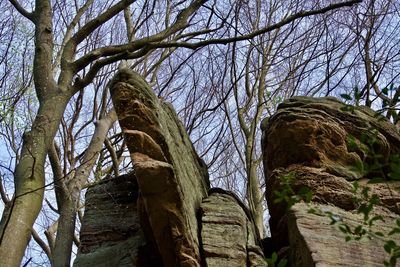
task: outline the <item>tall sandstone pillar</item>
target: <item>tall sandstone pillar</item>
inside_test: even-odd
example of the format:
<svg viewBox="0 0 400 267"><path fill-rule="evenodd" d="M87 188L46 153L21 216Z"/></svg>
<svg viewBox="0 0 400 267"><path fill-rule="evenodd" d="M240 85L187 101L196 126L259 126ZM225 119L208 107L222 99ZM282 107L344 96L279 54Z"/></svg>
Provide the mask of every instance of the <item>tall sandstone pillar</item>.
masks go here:
<svg viewBox="0 0 400 267"><path fill-rule="evenodd" d="M203 198L207 196L209 185L206 167L197 155L187 134L171 105L161 102L146 82L141 76L129 69L121 69L111 81L111 95L132 161L140 192L139 201L143 208L142 220L149 221L141 225L150 225L144 230L147 238L151 237L163 260L164 266L201 266L199 232L196 213L199 208Z"/></svg>

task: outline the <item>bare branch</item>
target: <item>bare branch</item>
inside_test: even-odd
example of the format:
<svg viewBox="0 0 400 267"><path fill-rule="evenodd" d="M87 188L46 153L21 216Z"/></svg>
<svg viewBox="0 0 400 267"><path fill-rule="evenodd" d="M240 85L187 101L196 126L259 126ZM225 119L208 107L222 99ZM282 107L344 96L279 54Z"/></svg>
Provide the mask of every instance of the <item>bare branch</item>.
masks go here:
<svg viewBox="0 0 400 267"><path fill-rule="evenodd" d="M44 232L46 237L48 241L49 246L51 249L52 250L54 249L55 239L55 234L58 228L58 220L53 223L53 224L49 226L47 230Z"/></svg>
<svg viewBox="0 0 400 267"><path fill-rule="evenodd" d="M252 32L248 34L229 38L213 39L208 40L195 43L181 42L166 42L155 45L157 47L183 47L191 49L196 49L207 45L214 44L226 44L238 41L242 41L249 40L255 37L272 31L282 27L293 22L298 19L307 17L319 14L323 14L328 12L342 7L351 6L358 3L362 3L362 0L354 0L345 2L332 4L324 8L319 9L315 10L305 11L301 11L290 16L284 19L279 22L274 24Z"/></svg>
<svg viewBox="0 0 400 267"><path fill-rule="evenodd" d="M58 53L54 62L54 66L56 66L60 64L64 49L64 48L69 40L71 39L73 31L75 27L76 26L83 15L89 8L92 4L93 4L94 0L88 0L77 12L75 16L70 23L67 28L62 42L60 51ZM55 67L54 69L55 73L57 70Z"/></svg>
<svg viewBox="0 0 400 267"><path fill-rule="evenodd" d="M52 211L58 214L59 214L59 210L58 212L57 208L54 207L50 201L46 198L45 201L46 203Z"/></svg>
<svg viewBox="0 0 400 267"><path fill-rule="evenodd" d="M94 59L86 62L87 64L82 67L79 67L79 64L73 63L71 64L75 55L76 47L88 36L99 27L106 22L123 10L132 3L135 1L133 0L122 0L116 4L108 9L106 11L87 23L72 36L66 43L62 53L61 69L62 69L59 79L59 84L63 84L64 82L69 81L72 77L74 73L76 73L91 63Z"/></svg>
<svg viewBox="0 0 400 267"><path fill-rule="evenodd" d="M117 14L122 11L127 7L135 1L133 0L122 0L116 4L108 9L103 13L98 16L94 19L90 21L86 24L71 38L75 44L76 45L77 45L81 42L90 34L94 31L100 26L109 20Z"/></svg>
<svg viewBox="0 0 400 267"><path fill-rule="evenodd" d="M37 244L41 247L48 257L50 260L51 258L51 252L50 248L40 237L37 232L33 229L31 231L33 239L35 240Z"/></svg>
<svg viewBox="0 0 400 267"><path fill-rule="evenodd" d="M333 4L321 9L307 11L303 11L296 13L277 23L252 32L246 35L236 36L231 38L219 39L212 39L195 43L171 41L162 42L163 40L180 30L186 27L188 18L198 10L205 1L203 0L199 0L194 2L180 13L172 26L154 35L137 40L127 44L103 47L92 51L88 53L74 62L74 66L77 71L81 70L87 66L92 62L102 57L109 57L116 56L114 59L106 60L92 68L95 73L103 66L117 61L121 59L132 58L137 58L139 54L130 54L136 51L140 50L140 56L144 55L154 49L172 47L183 47L191 49L197 49L201 47L213 44L226 44L238 41L248 40L268 32L275 30L288 24L298 19L318 14L322 14L341 7L350 6L363 1L361 0L354 0L346 2ZM86 86L91 80L83 82ZM93 75L85 75L89 78ZM196 35L196 33L192 33L191 35Z"/></svg>
<svg viewBox="0 0 400 267"><path fill-rule="evenodd" d="M80 90L92 82L92 81L97 74L104 66L114 63L118 61L123 60L138 58L144 56L151 50L150 46L142 49L134 53L124 52L126 53L121 53L96 61L84 77L81 79L76 80L74 86L76 92Z"/></svg>
<svg viewBox="0 0 400 267"><path fill-rule="evenodd" d="M175 22L171 26L160 32L151 36L140 39L127 44L103 47L92 51L75 61L73 64L76 71L81 70L99 58L104 57L114 56L121 53L132 53L139 50L144 50L146 53L153 49L159 47L152 44L161 42L175 33L185 28L187 25L189 17L195 13L207 0L197 0L179 13ZM90 30L96 25L90 26L92 22L90 22L82 28L73 38L77 44L81 41L91 32ZM106 12L105 12L96 19L92 24L93 24L103 16ZM124 0L128 2L133 0ZM116 61L111 61L109 64Z"/></svg>
<svg viewBox="0 0 400 267"><path fill-rule="evenodd" d="M133 40L134 34L134 26L132 22L131 16L131 12L129 6L124 9L124 16L126 27L128 41L131 42Z"/></svg>
<svg viewBox="0 0 400 267"><path fill-rule="evenodd" d="M34 18L34 13L30 12L29 12L23 7L20 4L17 0L9 0L9 1L16 9L20 14L31 21L35 23Z"/></svg>
<svg viewBox="0 0 400 267"><path fill-rule="evenodd" d="M105 142L104 143L106 147L110 154L112 161L112 166L114 173L114 174L116 177L119 176L119 163L117 154L110 141L108 138L105 138Z"/></svg>
<svg viewBox="0 0 400 267"><path fill-rule="evenodd" d="M5 204L7 204L10 200L3 185L2 176L0 173L0 194L2 199Z"/></svg>
<svg viewBox="0 0 400 267"><path fill-rule="evenodd" d="M58 209L60 209L63 204L63 200L66 196L67 189L65 184L64 181L64 177L59 157L59 152L58 154L59 149L55 141L53 141L53 144L48 151L48 154L54 178L53 179L54 181L56 198Z"/></svg>

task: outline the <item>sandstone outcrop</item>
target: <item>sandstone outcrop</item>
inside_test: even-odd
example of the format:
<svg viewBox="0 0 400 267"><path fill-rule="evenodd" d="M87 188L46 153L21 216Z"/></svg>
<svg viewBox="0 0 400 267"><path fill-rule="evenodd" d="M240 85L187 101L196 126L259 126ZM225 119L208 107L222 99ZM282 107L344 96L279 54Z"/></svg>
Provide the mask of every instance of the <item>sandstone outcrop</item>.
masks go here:
<svg viewBox="0 0 400 267"><path fill-rule="evenodd" d="M388 255L384 250L382 241L378 238L370 239L365 238L357 242L346 242L344 234L332 225L328 213L333 214L342 222L351 226L363 225L363 218L356 211L360 203L354 202L354 196L361 196L354 192L352 182L357 180L361 186L365 186L369 180L378 177L384 178L381 182L367 185L371 188L370 194L376 194L381 200L372 213L383 217L384 222L376 221L371 230L387 233L394 224L394 220L399 217L400 189L400 182L386 182L390 177L390 159L400 152L400 136L396 128L389 122L366 107L349 107L334 98L319 98L295 97L282 103L274 115L262 123L263 136L262 145L267 190L266 195L271 218L270 222L272 241L279 251L287 249L289 264L293 266L382 266ZM296 203L289 212L284 203L276 203L277 192L281 192L284 187L282 178L289 175L293 178L291 186L295 193L299 193L301 188L308 188L314 193L310 205ZM311 207L318 211L316 215L309 213Z"/></svg>
<svg viewBox="0 0 400 267"><path fill-rule="evenodd" d="M148 221L149 225L144 230L147 237L153 237L153 241L162 257L165 266L200 266L201 260L199 247L198 228L196 213L203 198L207 196L209 187L207 171L194 150L191 142L185 130L171 106L160 101L143 78L129 69L122 69L114 77L110 87L113 101L118 117L132 160L140 191L140 202L143 206L145 214L142 219Z"/></svg>
<svg viewBox="0 0 400 267"><path fill-rule="evenodd" d="M248 266L266 266L263 253L261 250L258 237L254 235L255 231L253 222L246 208L235 195L221 189L211 189L210 196L203 201L200 208L202 249L206 266L212 267L225 266L235 267Z"/></svg>
<svg viewBox="0 0 400 267"><path fill-rule="evenodd" d="M105 180L87 189L85 214L81 229L81 244L74 266L202 266L217 267L266 266L260 240L249 212L245 206L234 194L221 189L209 189L207 169L204 163L197 155L187 134L171 106L159 100L141 77L130 70L125 69L118 72L111 84L111 92L122 130L131 155L134 172ZM371 212L370 217L378 215L384 219L375 221L371 227L364 225L371 233L380 232L387 234L393 227L400 214L400 182L387 182L396 174L393 170L393 157L400 153L400 136L394 126L368 108L350 107L333 98L320 98L296 97L286 101L279 106L276 114L262 123L262 145L266 183L266 198L269 206L271 238L263 241L268 256L275 251L282 258L287 258L290 266L382 266L388 255L384 250L383 240L377 237L345 242L346 236L358 238L355 227L364 223L363 215L356 211L361 202L354 201L355 196L361 198L360 190L354 191L353 181L357 181L361 188L370 187L369 195L375 195L381 200ZM275 202L278 192L283 193L289 186L288 194L299 194L305 186L313 192L310 204L297 200L289 210L285 202ZM346 234L338 230L338 225L348 225L351 231ZM377 177L383 178L380 182L368 184ZM392 237L399 243L399 236Z"/></svg>
<svg viewBox="0 0 400 267"><path fill-rule="evenodd" d="M152 228L145 210L139 210L145 208L139 200L139 190L135 174L131 173L107 179L89 187L86 196L85 214L83 218L80 235L81 243L74 265L78 267L93 266L128 266L149 267L176 266L166 264L158 251L154 237L145 236L145 228ZM236 267L246 267L266 266L260 243L260 238L256 235L255 226L246 207L235 194L218 188L214 188L209 190L209 196L204 198L197 212L199 235L199 249L201 257L200 266L217 267L223 266ZM180 261L177 266L185 265Z"/></svg>
<svg viewBox="0 0 400 267"><path fill-rule="evenodd" d="M122 69L116 75L111 83L111 94L126 143L130 153L139 190L139 194L137 202L140 224L142 228L146 246L161 257L161 266L224 266L225 262L231 266L264 266L263 254L253 223L244 205L230 193L220 190L208 196L209 186L207 166L195 151L189 137L171 105L159 100L144 79L130 69ZM223 252L220 248L224 248L230 253Z"/></svg>
<svg viewBox="0 0 400 267"><path fill-rule="evenodd" d="M88 188L86 195L85 215L84 215L80 233L80 245L77 257L74 262L74 266L137 266L157 266L159 260L154 252L148 250L143 232L139 220L139 214L137 208L138 188L135 175L132 173L105 180Z"/></svg>

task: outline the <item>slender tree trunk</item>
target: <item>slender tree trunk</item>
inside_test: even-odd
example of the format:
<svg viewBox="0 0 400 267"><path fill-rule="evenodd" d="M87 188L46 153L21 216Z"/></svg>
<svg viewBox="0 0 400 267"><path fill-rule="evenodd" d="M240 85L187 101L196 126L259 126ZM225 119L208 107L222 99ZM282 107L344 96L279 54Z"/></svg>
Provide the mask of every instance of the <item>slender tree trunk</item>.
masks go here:
<svg viewBox="0 0 400 267"><path fill-rule="evenodd" d="M259 163L253 160L254 139L252 138L253 134L246 138L246 148L245 152L246 160L247 184L247 197L249 204L249 208L260 236L262 238L264 234L264 230L263 211L264 213L263 204L263 196L258 175L257 174L257 167Z"/></svg>
<svg viewBox="0 0 400 267"><path fill-rule="evenodd" d="M263 206L263 197L256 169L257 167L254 163L249 167L248 174L248 194L249 206L255 223L261 238L264 234L264 226L263 215L264 211Z"/></svg>
<svg viewBox="0 0 400 267"><path fill-rule="evenodd" d="M58 125L66 105L66 101L52 102L57 93L54 81L51 75L51 61L53 49L51 13L51 6L50 1L36 1L35 20L35 45L34 70L34 79L36 90L40 105L37 115L30 131L24 134L20 160L16 165L14 174L15 192L13 199L9 204L7 208L7 212L3 213L2 219L0 225L0 266L19 266L30 238L33 225L41 209L44 191L45 178L44 175L44 167L47 148L47 144L51 143L57 130ZM54 105L58 102L58 106Z"/></svg>
<svg viewBox="0 0 400 267"><path fill-rule="evenodd" d="M86 183L89 176L90 172L95 164L109 129L113 125L117 118L115 111L111 110L102 120L97 121L95 130L90 143L85 153L80 165L75 172L72 179L67 182L68 193L62 195L62 205L60 208L60 214L56 240L52 256L52 262L54 267L64 267L70 265L73 240L75 230L76 214L79 202L80 194L82 188Z"/></svg>
<svg viewBox="0 0 400 267"><path fill-rule="evenodd" d="M59 210L60 214L57 231L56 239L54 249L52 255L52 266L56 267L57 266L70 266L71 255L71 251L73 242L73 237L75 230L76 213L75 202L72 198L65 199L65 201Z"/></svg>
<svg viewBox="0 0 400 267"><path fill-rule="evenodd" d="M36 93L39 101L39 109L32 126L31 130L24 133L20 160L16 165L14 174L15 192L13 199L7 207L7 212L3 213L0 225L0 266L12 267L19 266L30 238L33 225L41 209L44 192L45 180L44 168L46 155L52 143L67 104L73 93L68 93L68 88L59 88L54 80L52 69L53 47L52 9L50 0L36 0L32 20L35 25L35 52L33 66L34 81Z"/></svg>
<svg viewBox="0 0 400 267"><path fill-rule="evenodd" d="M44 167L47 149L52 142L56 133L60 121L69 98L65 95L50 97L41 103L36 117L33 123L31 131L25 133L23 139L23 144L20 161L16 165L14 176L15 186L15 194L13 200L8 204L7 211L3 213L0 228L0 266L6 266L8 267L19 266L30 238L33 225L41 209L45 184Z"/></svg>

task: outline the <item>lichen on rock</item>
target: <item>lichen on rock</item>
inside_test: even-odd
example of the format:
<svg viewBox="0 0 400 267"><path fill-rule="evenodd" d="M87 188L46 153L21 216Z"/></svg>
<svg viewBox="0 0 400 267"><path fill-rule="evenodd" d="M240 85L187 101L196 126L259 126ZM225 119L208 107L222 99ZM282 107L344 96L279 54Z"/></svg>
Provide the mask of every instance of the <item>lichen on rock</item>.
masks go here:
<svg viewBox="0 0 400 267"><path fill-rule="evenodd" d="M307 212L312 207L323 205L323 209L330 209L355 225L364 223L361 216L356 215L357 204L354 200L356 194L352 182L357 181L362 186L366 186L369 179L382 175L384 180L380 183L368 184L371 194L376 194L381 200L372 213L383 217L388 225L400 214L398 206L400 202L399 182L387 182L387 170L391 156L400 153L400 136L395 126L367 107L350 107L332 97L323 98L295 97L281 103L275 114L261 124L263 133L262 146L266 184L266 198L269 206L272 241L277 249L289 247L289 263L293 266L381 266L386 255L383 249L383 243L375 240L349 243L345 243L343 234L331 225L329 220ZM283 187L281 179L289 174L293 177L291 186L295 194L305 187L314 192L310 206L298 202L289 211L284 203L276 203L276 192L280 192ZM361 167L372 163L379 157L380 169L367 172ZM378 230L387 233L387 224L375 223ZM373 258L366 256L355 257L354 252L361 255L374 254Z"/></svg>
<svg viewBox="0 0 400 267"><path fill-rule="evenodd" d="M246 208L234 194L221 189L212 188L209 196L203 200L200 210L201 222L201 235L203 256L205 260L205 266L212 267L226 266L235 267L239 267L246 266L250 267L257 266L266 266L263 253L260 247L259 241L259 237L255 235L255 224Z"/></svg>
<svg viewBox="0 0 400 267"><path fill-rule="evenodd" d="M142 267L149 266L155 266L158 260L153 258L154 253L146 253L146 242L142 228L139 219L139 214L137 208L138 188L135 176L132 172L118 177L109 178L89 187L86 193L85 215L84 215L80 232L80 245L77 256L74 262L74 266L137 266L140 261Z"/></svg>
<svg viewBox="0 0 400 267"><path fill-rule="evenodd" d="M145 232L146 236L152 236L159 252L163 259L164 266L200 266L201 260L198 235L199 231L196 214L202 200L207 194L209 187L207 172L202 165L187 134L172 107L160 101L143 78L136 73L129 69L122 69L115 76L111 84L111 93L113 101L131 156L140 191L140 198L148 218L149 226Z"/></svg>

